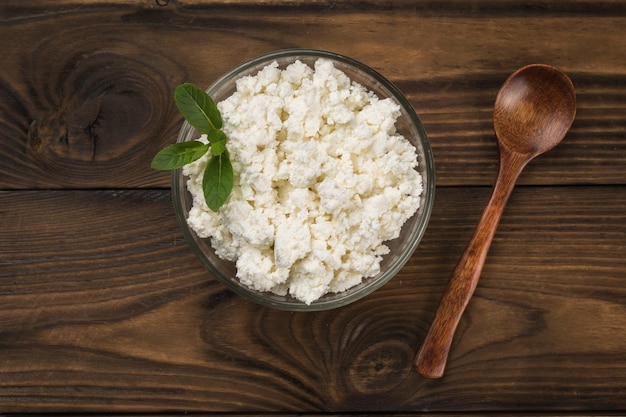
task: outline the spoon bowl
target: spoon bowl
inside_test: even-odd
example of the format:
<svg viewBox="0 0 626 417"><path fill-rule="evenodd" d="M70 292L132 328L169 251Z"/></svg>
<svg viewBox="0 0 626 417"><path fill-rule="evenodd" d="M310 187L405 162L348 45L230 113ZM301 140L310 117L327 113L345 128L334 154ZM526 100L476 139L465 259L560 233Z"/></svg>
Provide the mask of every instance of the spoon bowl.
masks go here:
<svg viewBox="0 0 626 417"><path fill-rule="evenodd" d="M556 146L564 137L573 122L576 111L575 91L571 80L563 73L550 65L534 64L522 68L515 72L505 81L497 95L494 107L494 127L500 151L499 171L489 200L466 248L449 280L430 328L414 360L414 366L421 375L430 378L442 378L456 328L478 282L487 254L507 201L522 170L530 160Z"/></svg>
<svg viewBox="0 0 626 417"><path fill-rule="evenodd" d="M548 65L536 64L521 68L510 76L502 86L496 98L493 116L495 133L501 144L511 151L534 156L544 153L556 146L562 140L572 123L575 115L576 103L573 84L567 75Z"/></svg>

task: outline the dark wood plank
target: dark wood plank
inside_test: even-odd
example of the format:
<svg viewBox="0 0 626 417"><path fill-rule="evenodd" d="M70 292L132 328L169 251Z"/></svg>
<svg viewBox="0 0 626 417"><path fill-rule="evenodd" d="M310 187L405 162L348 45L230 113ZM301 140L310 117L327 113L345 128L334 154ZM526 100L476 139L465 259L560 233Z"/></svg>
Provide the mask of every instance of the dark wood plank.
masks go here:
<svg viewBox="0 0 626 417"><path fill-rule="evenodd" d="M488 197L488 187L439 188L431 225L420 247L400 274L378 292L344 309L310 314L281 312L262 308L234 295L206 274L179 233L167 191L14 191L0 192L0 407L4 411L146 412L181 411L245 412L321 412L478 411L626 409L626 316L624 279L626 242L626 188L622 186L518 187L510 200L476 293L460 325L446 374L440 382L422 379L411 368L411 360L428 327L444 285Z"/></svg>
<svg viewBox="0 0 626 417"><path fill-rule="evenodd" d="M402 1L390 5L382 1L305 2L295 1L248 2L162 1L108 2L83 1L42 2L32 1L4 1L0 7L0 38L7 40L0 47L3 63L0 91L0 189L168 187L168 174L150 171L149 162L159 148L175 140L181 120L172 104L172 88L184 80L207 86L222 73L245 60L268 51L291 47L309 47L335 51L357 58L383 73L404 91L424 121L434 149L439 185L490 185L495 174L496 151L491 124L491 108L499 85L514 69L532 62L546 62L560 67L571 76L577 89L579 110L570 134L557 149L533 163L520 181L527 184L625 184L626 178L623 162L626 157L626 42L626 4L619 1L587 2L547 1L533 6L515 1L461 2Z"/></svg>
<svg viewBox="0 0 626 417"><path fill-rule="evenodd" d="M626 317L624 281L626 240L626 87L626 3L622 1L476 1L384 0L346 1L146 0L112 2L73 0L13 0L0 2L0 57L0 191L0 235L0 412L247 413L473 413L618 413L626 409ZM439 188L432 223L417 252L397 277L379 291L351 306L330 312L299 314L263 309L232 294L204 271L180 235L171 207L168 174L150 171L148 164L157 149L175 139L181 120L171 102L172 87L185 80L206 86L227 69L261 53L290 46L334 50L363 61L387 76L405 92L427 126L435 155ZM496 152L491 125L491 107L498 87L510 72L532 61L558 65L574 79L580 110L565 143L527 167L506 211L476 293L457 333L446 375L440 382L422 379L410 368L411 360L430 323L443 287L486 201L496 169Z"/></svg>

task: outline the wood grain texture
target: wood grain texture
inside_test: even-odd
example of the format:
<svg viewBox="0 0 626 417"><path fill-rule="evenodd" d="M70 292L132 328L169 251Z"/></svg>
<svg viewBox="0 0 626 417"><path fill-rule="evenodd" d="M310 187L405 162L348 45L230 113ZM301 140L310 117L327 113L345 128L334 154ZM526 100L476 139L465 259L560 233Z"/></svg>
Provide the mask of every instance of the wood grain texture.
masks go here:
<svg viewBox="0 0 626 417"><path fill-rule="evenodd" d="M221 74L245 60L276 49L302 47L325 49L349 55L375 68L400 87L421 116L432 141L439 185L488 185L494 180L496 153L491 121L493 101L500 85L511 72L524 65L538 61L555 65L569 74L577 88L578 114L572 130L561 147L532 164L520 181L526 184L624 184L626 177L623 162L626 157L626 70L623 58L626 54L626 5L619 1L589 2L549 1L534 5L512 1L498 2L421 1L313 2L279 1L257 2L151 1L119 2L50 1L4 1L0 7L0 37L11 40L0 45L3 67L0 77L0 189L53 188L167 187L168 175L149 170L149 162L159 148L175 140L181 119L173 108L171 92L176 84L186 81L207 86Z"/></svg>
<svg viewBox="0 0 626 417"><path fill-rule="evenodd" d="M592 406L604 410L625 410L626 370L626 315L624 278L626 241L626 189L622 186L598 187L519 187L513 194L496 235L479 286L459 326L445 377L438 381L423 380L411 368L412 358L432 319L441 291L479 216L489 191L487 187L443 188L438 195L431 224L420 247L399 275L377 292L346 308L318 313L288 313L261 308L236 296L206 274L181 237L166 191L13 191L0 193L0 402L4 411L149 412L177 411L254 412L355 412L446 411L585 410Z"/></svg>
<svg viewBox="0 0 626 417"><path fill-rule="evenodd" d="M626 412L626 259L626 1L595 1L343 0L337 1L253 0L10 0L0 2L0 291L0 413L206 413L299 415L303 413L418 413L453 414L620 413ZM344 309L307 314L264 309L233 294L204 271L180 234L170 202L169 174L151 171L148 164L158 149L175 140L182 120L172 102L173 87L185 80L205 87L230 68L262 53L292 47L325 49L354 57L382 73L404 91L424 122L434 152L438 185L431 224L419 248L398 276L375 293ZM577 91L578 115L562 145L528 165L510 200L488 256L478 288L459 325L444 379L424 380L411 369L412 359L430 324L446 282L482 211L497 171L497 151L491 119L496 92L509 73L533 61L555 65L570 76Z"/></svg>

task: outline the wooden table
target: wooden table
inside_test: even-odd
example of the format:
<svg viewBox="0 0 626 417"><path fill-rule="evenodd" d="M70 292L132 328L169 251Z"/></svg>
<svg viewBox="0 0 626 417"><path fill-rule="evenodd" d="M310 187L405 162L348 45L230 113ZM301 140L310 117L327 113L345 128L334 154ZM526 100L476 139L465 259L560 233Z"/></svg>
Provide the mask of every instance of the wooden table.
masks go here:
<svg viewBox="0 0 626 417"><path fill-rule="evenodd" d="M626 1L383 1L212 0L60 1L13 0L0 3L0 351L0 412L153 413L451 413L626 413ZM288 46L324 49L351 56L377 69L404 91L427 127L435 159L438 186L432 219L423 241L404 269L381 290L347 307L319 313L291 313L264 308L233 294L206 272L183 239L172 210L169 173L152 171L148 165L158 149L174 141L182 121L171 100L174 86L185 81L207 86L220 74L247 59ZM561 146L529 164L506 209L474 297L459 326L445 376L438 380L423 379L411 367L411 361L431 322L445 284L487 200L497 167L497 151L491 122L493 100L502 81L519 66L538 62L556 65L570 76L577 90L578 116Z"/></svg>

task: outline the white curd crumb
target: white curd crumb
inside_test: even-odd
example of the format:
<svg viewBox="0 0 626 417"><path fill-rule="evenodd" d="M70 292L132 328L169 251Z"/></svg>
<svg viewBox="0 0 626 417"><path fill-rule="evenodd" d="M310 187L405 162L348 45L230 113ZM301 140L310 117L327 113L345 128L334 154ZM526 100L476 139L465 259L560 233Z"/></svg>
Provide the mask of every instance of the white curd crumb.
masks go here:
<svg viewBox="0 0 626 417"><path fill-rule="evenodd" d="M400 114L400 106L389 98L381 99L350 79L328 60L318 59L312 68L298 60L281 71L276 63L270 64L254 75L238 79L236 92L219 104L236 182L230 197L217 213L210 210L204 201L201 182L208 155L182 168L193 203L187 222L200 238L209 238L219 257L236 263L238 280L252 289L290 295L308 305L328 293L342 292L379 273L382 257L390 251L384 242L398 237L402 226L419 208L423 180L416 170L417 156L414 146L396 132L395 122Z"/></svg>

